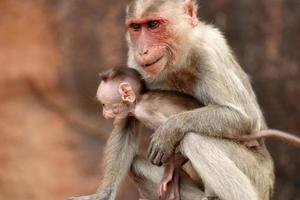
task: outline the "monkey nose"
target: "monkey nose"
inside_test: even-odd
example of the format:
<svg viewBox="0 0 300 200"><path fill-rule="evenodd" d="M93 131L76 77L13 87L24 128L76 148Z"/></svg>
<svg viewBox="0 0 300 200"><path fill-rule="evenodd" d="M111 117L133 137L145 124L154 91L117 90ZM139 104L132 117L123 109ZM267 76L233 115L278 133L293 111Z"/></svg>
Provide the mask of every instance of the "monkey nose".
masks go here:
<svg viewBox="0 0 300 200"><path fill-rule="evenodd" d="M147 49L143 50L142 50L139 52L140 56L143 56L148 54L149 50Z"/></svg>

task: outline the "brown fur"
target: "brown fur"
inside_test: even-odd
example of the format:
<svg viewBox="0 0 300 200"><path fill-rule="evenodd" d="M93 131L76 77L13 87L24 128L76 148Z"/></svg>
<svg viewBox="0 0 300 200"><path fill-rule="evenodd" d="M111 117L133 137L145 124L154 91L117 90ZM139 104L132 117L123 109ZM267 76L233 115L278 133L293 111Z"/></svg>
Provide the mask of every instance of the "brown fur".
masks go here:
<svg viewBox="0 0 300 200"><path fill-rule="evenodd" d="M128 78L128 77L137 82L138 86L138 88L141 88L141 91L135 91L136 93L140 93L144 91L146 88L145 89L145 84L141 76L136 70L122 67L117 67L99 74L100 79L105 82L117 80L120 80Z"/></svg>
<svg viewBox="0 0 300 200"><path fill-rule="evenodd" d="M195 68L191 70L187 69L184 68L173 74L170 74L165 84L163 84L163 88L170 89L174 89L174 88L179 91L187 92L190 94L192 94L195 89L195 85L194 83L198 82L198 72Z"/></svg>

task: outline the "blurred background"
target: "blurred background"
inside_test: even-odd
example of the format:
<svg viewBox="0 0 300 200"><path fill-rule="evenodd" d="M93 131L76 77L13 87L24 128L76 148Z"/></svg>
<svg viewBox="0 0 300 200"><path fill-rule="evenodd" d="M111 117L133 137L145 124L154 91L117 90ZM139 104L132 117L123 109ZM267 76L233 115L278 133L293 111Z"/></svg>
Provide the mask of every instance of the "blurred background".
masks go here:
<svg viewBox="0 0 300 200"><path fill-rule="evenodd" d="M101 109L95 98L95 93L99 82L98 73L110 67L126 65L126 51L124 18L125 14L125 6L129 0L15 0L0 0L0 200L8 199L17 200L62 200L66 197L94 193L101 180L101 160L103 148L111 129L111 123L102 118ZM243 67L251 76L256 93L270 127L300 135L300 0L201 0L199 15L201 19L217 25L224 33ZM293 200L300 199L300 150L277 141L268 140L267 144L276 163L276 190L274 196L274 200ZM120 190L118 199L138 199L137 191L128 177ZM144 147L148 143L142 142Z"/></svg>

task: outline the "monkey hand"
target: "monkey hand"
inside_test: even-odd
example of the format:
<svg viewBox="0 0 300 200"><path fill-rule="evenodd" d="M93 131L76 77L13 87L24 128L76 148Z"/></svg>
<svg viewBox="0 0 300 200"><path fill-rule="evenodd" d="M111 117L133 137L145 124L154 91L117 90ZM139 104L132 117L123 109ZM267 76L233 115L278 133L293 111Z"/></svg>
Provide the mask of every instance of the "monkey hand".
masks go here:
<svg viewBox="0 0 300 200"><path fill-rule="evenodd" d="M76 197L70 197L66 200L111 200L111 190L108 190L104 191L91 195Z"/></svg>
<svg viewBox="0 0 300 200"><path fill-rule="evenodd" d="M183 136L183 132L180 127L181 127L180 123L178 123L176 118L170 118L166 123L159 127L156 131L152 136L150 144L148 150L148 158L151 162L151 163L155 165L160 166L164 163L168 162L168 161L173 154L176 146L179 143Z"/></svg>

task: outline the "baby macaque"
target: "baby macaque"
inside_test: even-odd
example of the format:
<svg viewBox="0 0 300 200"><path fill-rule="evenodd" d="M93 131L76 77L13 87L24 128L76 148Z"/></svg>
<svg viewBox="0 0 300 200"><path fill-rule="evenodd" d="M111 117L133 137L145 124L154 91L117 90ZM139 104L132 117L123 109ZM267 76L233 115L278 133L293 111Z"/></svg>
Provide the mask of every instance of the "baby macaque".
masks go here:
<svg viewBox="0 0 300 200"><path fill-rule="evenodd" d="M102 80L98 88L97 95L98 100L102 103L103 109L103 114L106 119L113 119L114 126L118 126L127 116L133 116L150 129L155 130L166 121L168 117L177 113L198 108L202 105L197 100L190 96L178 92L168 91L161 91L157 90L153 91L146 91L142 80L138 72L133 69L127 68L115 68L100 75ZM181 166L188 160L182 156L177 148L173 156L165 166L165 172L157 191L159 198L166 194L169 189L168 199L180 200L179 187L179 174Z"/></svg>

